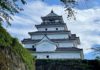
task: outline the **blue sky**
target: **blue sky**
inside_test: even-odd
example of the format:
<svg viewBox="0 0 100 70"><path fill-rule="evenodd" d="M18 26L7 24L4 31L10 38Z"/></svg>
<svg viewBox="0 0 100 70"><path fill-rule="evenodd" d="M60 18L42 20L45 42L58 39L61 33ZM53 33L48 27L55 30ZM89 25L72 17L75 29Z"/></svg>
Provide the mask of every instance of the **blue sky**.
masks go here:
<svg viewBox="0 0 100 70"><path fill-rule="evenodd" d="M17 14L14 16L13 17L14 21L11 21L12 24L11 27L7 27L7 29L5 24L4 26L12 36L18 38L19 40L20 41L24 39L25 38L29 38L28 32L35 31L37 30L34 25L40 24L42 21L40 17L43 16L44 16L48 14L53 9L55 13L59 14L57 15L62 15L65 23L67 23L67 26L70 31L71 29L71 33L73 33L80 37L81 45L77 47L84 49L85 58L90 59L94 58L95 56L93 55L93 51L90 49L91 47L100 46L100 14L99 16L100 12L100 0L88 0L86 4L86 1L81 0L79 3L74 9L77 13L75 13L75 14L77 18L77 20L76 21L72 20L71 21L67 20L67 14L65 14L65 9L63 4L58 0L45 0L45 2L41 2L40 0L29 0L26 5L23 6L24 11L22 11L18 14Z"/></svg>
<svg viewBox="0 0 100 70"><path fill-rule="evenodd" d="M91 8L96 6L100 6L100 0L78 0L78 2L76 4L76 8L81 9L86 9ZM44 2L50 5L62 5L60 4L64 5L63 4L60 0L44 0Z"/></svg>

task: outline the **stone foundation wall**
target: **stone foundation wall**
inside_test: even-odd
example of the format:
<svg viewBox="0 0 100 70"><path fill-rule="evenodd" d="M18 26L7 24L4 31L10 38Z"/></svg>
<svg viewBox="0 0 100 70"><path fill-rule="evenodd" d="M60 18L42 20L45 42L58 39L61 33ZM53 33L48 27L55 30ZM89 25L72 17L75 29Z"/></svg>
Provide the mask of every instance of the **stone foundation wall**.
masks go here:
<svg viewBox="0 0 100 70"><path fill-rule="evenodd" d="M100 61L94 60L36 60L36 70L100 70Z"/></svg>

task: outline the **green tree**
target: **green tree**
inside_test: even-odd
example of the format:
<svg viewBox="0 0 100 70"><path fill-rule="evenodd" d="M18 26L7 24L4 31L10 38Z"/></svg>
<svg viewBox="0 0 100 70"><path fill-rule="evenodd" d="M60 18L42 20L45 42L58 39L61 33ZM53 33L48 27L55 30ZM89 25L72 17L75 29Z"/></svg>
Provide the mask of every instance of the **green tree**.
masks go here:
<svg viewBox="0 0 100 70"><path fill-rule="evenodd" d="M21 57L21 61L26 65L27 69L25 70L34 70L34 64L33 59L34 61L33 57L27 49L23 48L23 47L19 42L18 40L12 37L11 36L1 25L0 27L0 54L2 55L0 55L0 65L3 64L7 63L8 65L11 64L9 65L13 64L7 61L11 60L9 61L13 62L13 58L19 57L20 59ZM14 55L12 55L12 53L17 54L16 56ZM5 65L5 67L9 68L10 67ZM7 59L3 61L1 59ZM5 69L3 70L7 70L9 69ZM5 62L3 63L1 63L1 62ZM2 70L1 68L0 70ZM17 59L16 60L17 62Z"/></svg>
<svg viewBox="0 0 100 70"><path fill-rule="evenodd" d="M5 21L9 24L10 24L9 20L13 20L12 19L10 15L14 15L16 13L20 13L18 12L22 10L18 5L18 3L23 4L27 3L24 1L26 0L0 0L0 22L1 24L4 20Z"/></svg>
<svg viewBox="0 0 100 70"><path fill-rule="evenodd" d="M14 65L10 63L14 62L13 58L18 59L16 58L21 58L21 61L25 64L27 69L24 70L34 70L34 65L33 58L29 51L24 48L23 47L19 42L18 40L14 38L2 27L3 21L4 21L8 24L10 25L9 19L10 20L12 19L11 15L15 15L15 14L20 12L22 10L19 6L18 3L19 5L19 3L23 5L24 4L26 3L25 0L0 0L0 70L10 70L8 69L12 70L9 65ZM19 63L18 65L20 65ZM14 68L13 70L15 70Z"/></svg>

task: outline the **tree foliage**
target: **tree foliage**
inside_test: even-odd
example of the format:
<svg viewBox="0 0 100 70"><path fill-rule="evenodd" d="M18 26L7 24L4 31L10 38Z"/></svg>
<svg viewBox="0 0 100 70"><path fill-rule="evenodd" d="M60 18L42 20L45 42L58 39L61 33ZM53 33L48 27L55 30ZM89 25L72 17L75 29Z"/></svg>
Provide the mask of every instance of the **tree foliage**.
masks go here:
<svg viewBox="0 0 100 70"><path fill-rule="evenodd" d="M2 46L6 47L11 45L12 43L12 38L8 32L0 25L0 46Z"/></svg>
<svg viewBox="0 0 100 70"><path fill-rule="evenodd" d="M21 12L21 8L17 5L18 3L25 4L26 3L25 0L0 0L0 23L4 21L5 21L9 24L10 24L9 20L13 20L12 19L10 15L14 15L15 13L19 13L20 10Z"/></svg>
<svg viewBox="0 0 100 70"><path fill-rule="evenodd" d="M75 10L72 8L76 7L77 4L78 6L78 2L82 0L60 0L65 6L65 12L67 12L67 18L69 19L74 18L72 19L76 20L75 14ZM88 0L83 0L86 1Z"/></svg>
<svg viewBox="0 0 100 70"><path fill-rule="evenodd" d="M72 19L76 20L75 14L75 10L74 12L73 7L75 7L75 6L79 0L60 0L65 6L65 11L67 14L67 18L69 19L74 18ZM41 0L44 1L46 0Z"/></svg>
<svg viewBox="0 0 100 70"><path fill-rule="evenodd" d="M12 37L2 26L2 24L4 21L10 25L10 22L9 21L13 18L10 16L20 12L22 9L18 6L20 2L20 4L25 4L26 3L25 0L0 0L0 48L2 50L1 48L3 48L3 54L4 53L8 50L5 48L9 48L19 56L20 56L20 57L25 64L27 65L28 69L29 70L34 70L33 66L34 68L33 58L30 53L29 51L28 51L24 48L23 47L18 41L18 40ZM4 56L6 56L5 54Z"/></svg>
<svg viewBox="0 0 100 70"><path fill-rule="evenodd" d="M77 2L77 0L59 0L64 3L66 9L65 10L67 13L67 18L72 19L70 18L74 18L74 20L76 20L75 13L73 9L73 6L74 8Z"/></svg>
<svg viewBox="0 0 100 70"><path fill-rule="evenodd" d="M15 52L16 50L16 53L20 56L21 56L22 59L29 68L29 70L33 70L33 66L34 68L33 64L34 66L33 59L34 61L33 57L29 51L28 51L24 48L23 47L18 41L17 39L13 39L13 41L12 45L13 47L12 48Z"/></svg>

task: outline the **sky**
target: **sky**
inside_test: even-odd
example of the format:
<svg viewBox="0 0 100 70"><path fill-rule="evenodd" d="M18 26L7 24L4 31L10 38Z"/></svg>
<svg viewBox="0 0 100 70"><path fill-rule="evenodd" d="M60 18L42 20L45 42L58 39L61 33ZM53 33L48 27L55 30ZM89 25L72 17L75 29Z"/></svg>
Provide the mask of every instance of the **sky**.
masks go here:
<svg viewBox="0 0 100 70"><path fill-rule="evenodd" d="M96 57L96 55L92 52L94 51L89 48L94 47L98 47L96 46L100 47L100 14L99 16L100 12L100 0L87 0L87 2L83 0L79 0L79 1L75 8L74 9L76 13L75 12L76 20L69 20L67 19L67 15L65 11L64 11L65 9L63 4L58 0L43 0L46 2L42 2L41 0L29 0L26 5L20 7L23 7L24 11L22 11L18 14L17 14L14 16L12 16L14 20L12 21L11 22L12 25L8 27L5 27L8 25L4 25L4 26L10 34L14 37L18 38L19 40L20 41L24 39L25 38L29 38L28 32L37 31L37 30L34 25L37 25L41 23L42 22L41 17L42 16L44 16L48 14L53 9L56 14L64 16L63 17L64 21L67 25L68 29L70 30L72 34L75 34L80 37L81 45L79 46L78 47L83 49L84 53L86 59L92 59Z"/></svg>

